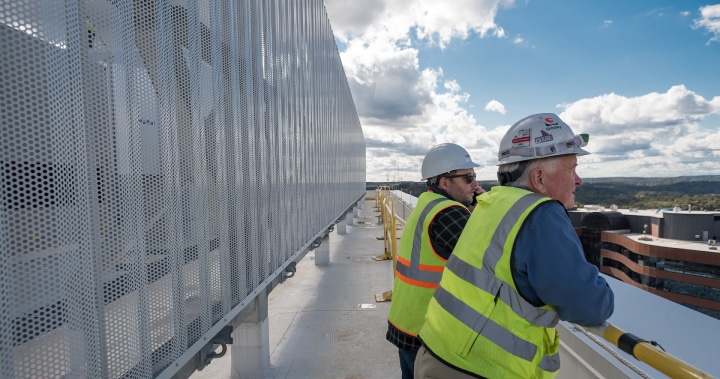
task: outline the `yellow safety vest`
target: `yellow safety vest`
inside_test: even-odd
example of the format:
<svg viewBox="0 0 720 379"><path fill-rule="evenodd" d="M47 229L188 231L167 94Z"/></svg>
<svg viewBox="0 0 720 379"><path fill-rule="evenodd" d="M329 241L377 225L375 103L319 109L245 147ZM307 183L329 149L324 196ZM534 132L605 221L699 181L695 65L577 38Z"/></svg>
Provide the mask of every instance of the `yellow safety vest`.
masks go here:
<svg viewBox="0 0 720 379"><path fill-rule="evenodd" d="M526 190L510 187L494 187L491 191L482 194L448 262L440 283L428 307L425 323L419 334L424 344L434 353L452 366L488 378L555 378L560 365L558 352L559 336L554 327L560 318L551 306L535 307L519 295L511 274L511 256L516 237L524 222L533 209L551 199Z"/></svg>
<svg viewBox="0 0 720 379"><path fill-rule="evenodd" d="M416 336L423 324L427 306L437 285L440 280L446 261L435 252L430 242L429 227L432 221L441 210L453 206L459 206L468 209L460 203L443 196L429 191L420 195L418 202L408 219L401 237L399 251L396 263L392 302L389 310L388 321L401 331L412 336Z"/></svg>

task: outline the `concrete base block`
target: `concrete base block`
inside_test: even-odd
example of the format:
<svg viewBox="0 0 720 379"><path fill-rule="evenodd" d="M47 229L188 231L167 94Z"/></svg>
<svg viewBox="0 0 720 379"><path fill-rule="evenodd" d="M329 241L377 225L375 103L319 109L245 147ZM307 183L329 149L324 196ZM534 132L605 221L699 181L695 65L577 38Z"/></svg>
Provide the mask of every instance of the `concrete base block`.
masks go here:
<svg viewBox="0 0 720 379"><path fill-rule="evenodd" d="M330 263L330 259L329 238L326 236L322 238L320 246L315 249L315 266L328 266Z"/></svg>
<svg viewBox="0 0 720 379"><path fill-rule="evenodd" d="M345 222L341 222L337 224L337 231L339 235L343 235L347 234L347 226Z"/></svg>
<svg viewBox="0 0 720 379"><path fill-rule="evenodd" d="M231 379L258 378L270 377L269 332L268 320L265 319L259 322L249 322L243 323L233 330L233 344L230 350L232 363L231 374Z"/></svg>

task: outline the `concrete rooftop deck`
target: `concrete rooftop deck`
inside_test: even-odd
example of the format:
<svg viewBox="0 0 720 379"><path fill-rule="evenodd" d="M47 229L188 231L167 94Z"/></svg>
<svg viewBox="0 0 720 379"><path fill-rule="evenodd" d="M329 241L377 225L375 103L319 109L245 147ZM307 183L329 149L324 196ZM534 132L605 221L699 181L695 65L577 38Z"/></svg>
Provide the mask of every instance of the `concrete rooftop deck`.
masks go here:
<svg viewBox="0 0 720 379"><path fill-rule="evenodd" d="M344 235L339 234L337 227L329 236L330 264L326 266L315 266L315 251L309 252L297 265L297 273L270 292L268 300L269 343L271 369L267 377L292 379L311 378L382 378L401 377L396 348L385 340L386 322L390 302L375 302L375 295L393 289L392 260L376 261L371 258L384 254L384 242L378 238L383 236L383 226L377 224L378 214L374 200L366 200ZM231 378L231 355L229 351L225 356L215 359L208 366L192 375L193 379L218 379Z"/></svg>

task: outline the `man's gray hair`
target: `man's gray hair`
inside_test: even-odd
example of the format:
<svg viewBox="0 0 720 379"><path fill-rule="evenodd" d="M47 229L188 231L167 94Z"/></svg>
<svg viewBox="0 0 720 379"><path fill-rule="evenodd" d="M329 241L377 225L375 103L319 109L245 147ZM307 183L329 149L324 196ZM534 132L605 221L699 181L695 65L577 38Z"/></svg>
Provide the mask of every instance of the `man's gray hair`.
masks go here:
<svg viewBox="0 0 720 379"><path fill-rule="evenodd" d="M529 187L529 175L535 168L541 168L550 173L552 173L557 169L561 156L554 156L550 157L531 160L526 162L526 166L522 173L518 178L511 182L502 184L506 186L519 187ZM519 168L521 164L525 163L525 162L514 162L498 166L498 174L505 173L511 173Z"/></svg>

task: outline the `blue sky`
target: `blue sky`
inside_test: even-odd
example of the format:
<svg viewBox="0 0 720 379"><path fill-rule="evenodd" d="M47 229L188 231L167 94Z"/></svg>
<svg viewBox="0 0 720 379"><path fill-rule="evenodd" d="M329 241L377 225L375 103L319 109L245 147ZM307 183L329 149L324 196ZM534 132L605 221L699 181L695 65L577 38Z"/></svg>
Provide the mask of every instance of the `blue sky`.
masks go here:
<svg viewBox="0 0 720 379"><path fill-rule="evenodd" d="M637 0L631 1L568 1L456 0L450 3L430 0L324 0L367 141L367 181L418 180L423 155L435 144L450 141L464 146L481 166L476 169L480 180L495 180L498 142L512 123L532 113L553 112L572 126L576 133L590 133L589 155L579 158L578 172L582 177L720 175L720 4L686 1Z"/></svg>

